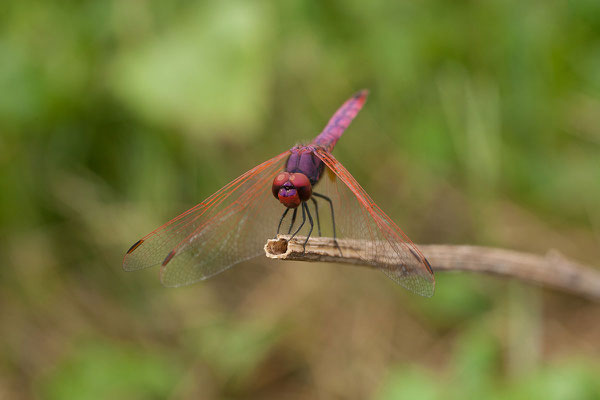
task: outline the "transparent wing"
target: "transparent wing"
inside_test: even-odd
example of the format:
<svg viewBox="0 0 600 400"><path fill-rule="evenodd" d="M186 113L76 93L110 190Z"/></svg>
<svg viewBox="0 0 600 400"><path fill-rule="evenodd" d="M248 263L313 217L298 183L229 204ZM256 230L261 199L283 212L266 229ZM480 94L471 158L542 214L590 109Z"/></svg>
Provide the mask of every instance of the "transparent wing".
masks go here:
<svg viewBox="0 0 600 400"><path fill-rule="evenodd" d="M274 236L279 220L284 209L271 193L271 185L275 175L283 169L283 161L289 154L288 150L250 170L225 186L204 201L142 238L129 249L123 260L123 269L128 270L136 270L161 264L161 280L165 286L181 286L205 279L226 269L240 262L260 255L267 238Z"/></svg>
<svg viewBox="0 0 600 400"><path fill-rule="evenodd" d="M313 189L313 193L323 194L332 200L334 211L337 237L342 238L365 240L368 245L368 250L364 260L381 269L386 275L399 284L416 293L428 297L433 295L435 283L433 272L429 263L420 251L400 229L376 204L346 169L325 149L316 147L315 154L324 162L327 167L321 180ZM319 201L320 226L325 230L329 224L327 202Z"/></svg>

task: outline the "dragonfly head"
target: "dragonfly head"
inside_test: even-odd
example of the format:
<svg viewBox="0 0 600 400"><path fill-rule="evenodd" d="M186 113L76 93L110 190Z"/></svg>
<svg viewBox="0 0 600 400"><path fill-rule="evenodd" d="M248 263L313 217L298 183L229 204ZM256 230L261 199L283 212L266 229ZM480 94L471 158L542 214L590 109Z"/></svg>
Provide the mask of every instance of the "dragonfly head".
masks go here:
<svg viewBox="0 0 600 400"><path fill-rule="evenodd" d="M276 176L273 182L272 189L273 195L285 206L289 208L297 208L301 203L301 201L306 201L311 197L312 191L312 186L307 176L301 173L294 173L282 172Z"/></svg>

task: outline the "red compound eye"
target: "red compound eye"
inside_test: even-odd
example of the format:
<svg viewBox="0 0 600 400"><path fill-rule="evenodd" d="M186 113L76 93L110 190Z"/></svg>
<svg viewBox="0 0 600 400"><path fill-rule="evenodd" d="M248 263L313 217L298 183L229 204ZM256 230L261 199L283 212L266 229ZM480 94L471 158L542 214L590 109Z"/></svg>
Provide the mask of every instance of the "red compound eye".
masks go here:
<svg viewBox="0 0 600 400"><path fill-rule="evenodd" d="M294 173L290 175L289 180L293 185L297 189L299 197L301 201L306 201L311 198L312 192L312 186L307 176L301 173Z"/></svg>
<svg viewBox="0 0 600 400"><path fill-rule="evenodd" d="M282 172L275 177L272 186L272 192L275 198L278 198L278 194L280 189L282 185L289 181L290 175L288 172Z"/></svg>

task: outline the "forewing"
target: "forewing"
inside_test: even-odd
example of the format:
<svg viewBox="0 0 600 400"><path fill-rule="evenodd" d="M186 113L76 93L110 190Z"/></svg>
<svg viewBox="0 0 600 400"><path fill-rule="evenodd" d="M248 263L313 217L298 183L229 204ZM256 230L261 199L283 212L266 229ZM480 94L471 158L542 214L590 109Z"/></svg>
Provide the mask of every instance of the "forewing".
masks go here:
<svg viewBox="0 0 600 400"><path fill-rule="evenodd" d="M420 251L400 229L373 201L370 197L346 169L326 149L318 148L314 152L325 164L329 170L335 174L325 174L312 191L324 194L330 198L334 206L336 233L341 238L364 240L367 242L367 253L364 258L367 262L380 268L386 275L399 284L418 294L429 297L433 295L435 283L433 272L429 263ZM320 207L320 215L324 214L323 207Z"/></svg>
<svg viewBox="0 0 600 400"><path fill-rule="evenodd" d="M205 279L233 265L261 254L265 240L274 235L283 209L271 193L271 185L275 175L283 169L283 160L289 155L287 151L255 167L231 182L204 201L142 238L132 246L124 257L123 266L124 270L135 270L161 264L161 281L167 286L181 286Z"/></svg>

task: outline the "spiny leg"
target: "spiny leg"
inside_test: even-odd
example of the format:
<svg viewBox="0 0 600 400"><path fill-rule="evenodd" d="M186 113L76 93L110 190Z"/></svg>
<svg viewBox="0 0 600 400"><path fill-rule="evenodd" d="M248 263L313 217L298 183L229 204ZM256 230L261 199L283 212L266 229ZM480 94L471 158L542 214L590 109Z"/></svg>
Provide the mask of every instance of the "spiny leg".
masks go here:
<svg viewBox="0 0 600 400"><path fill-rule="evenodd" d="M282 216L279 222L277 230L277 235L279 235L280 229L283 221L285 217L289 211L291 209L287 208L286 209L282 215Z"/></svg>
<svg viewBox="0 0 600 400"><path fill-rule="evenodd" d="M318 235L321 236L320 220L319 219L318 206L317 201L313 198L315 197L311 197L311 199L314 205L315 209L317 223L318 231Z"/></svg>
<svg viewBox="0 0 600 400"><path fill-rule="evenodd" d="M313 230L314 224L313 226L313 221L308 205L305 203L307 202L302 202L302 206L306 209L306 213L308 217L310 225L310 228L305 241L304 240L303 249L303 255L305 252L305 248L308 241Z"/></svg>
<svg viewBox="0 0 600 400"><path fill-rule="evenodd" d="M293 213L291 223L287 233L288 235L290 234L296 219L297 213L297 208L295 208Z"/></svg>
<svg viewBox="0 0 600 400"><path fill-rule="evenodd" d="M338 249L340 253L340 256L342 256L342 252L336 238L336 228L333 203L330 198L324 195L317 193L313 192L312 195L315 196L319 197L325 200L329 203L330 207L331 214L333 227L333 237L334 243Z"/></svg>
<svg viewBox="0 0 600 400"><path fill-rule="evenodd" d="M306 208L302 207L302 222L298 228L290 238L289 241L291 241L294 237L302 228L306 221L306 214L305 209ZM304 204L303 202L302 204Z"/></svg>

